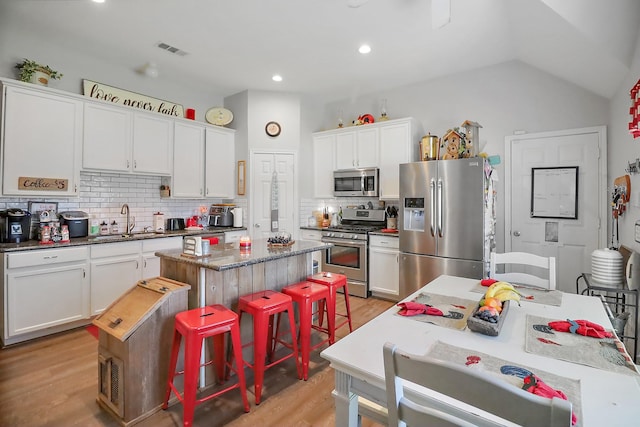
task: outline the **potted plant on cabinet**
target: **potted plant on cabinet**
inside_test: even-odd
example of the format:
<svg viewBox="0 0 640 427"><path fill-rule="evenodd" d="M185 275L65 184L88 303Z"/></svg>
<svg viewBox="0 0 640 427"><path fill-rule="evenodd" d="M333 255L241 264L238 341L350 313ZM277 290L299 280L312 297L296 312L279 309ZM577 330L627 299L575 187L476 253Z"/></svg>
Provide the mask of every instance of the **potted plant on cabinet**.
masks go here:
<svg viewBox="0 0 640 427"><path fill-rule="evenodd" d="M16 64L15 67L20 70L19 79L24 82L28 82L47 86L50 79L60 79L63 75L63 74L53 70L47 65L41 65L34 61L25 58L22 62Z"/></svg>

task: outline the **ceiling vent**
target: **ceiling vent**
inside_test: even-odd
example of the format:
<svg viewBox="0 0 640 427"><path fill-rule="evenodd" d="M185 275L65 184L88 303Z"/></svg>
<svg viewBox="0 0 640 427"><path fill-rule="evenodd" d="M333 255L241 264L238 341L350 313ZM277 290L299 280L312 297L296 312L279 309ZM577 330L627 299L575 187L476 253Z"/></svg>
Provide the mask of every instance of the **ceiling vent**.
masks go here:
<svg viewBox="0 0 640 427"><path fill-rule="evenodd" d="M165 43L161 42L159 42L156 46L163 50L179 56L185 56L189 53L180 49Z"/></svg>

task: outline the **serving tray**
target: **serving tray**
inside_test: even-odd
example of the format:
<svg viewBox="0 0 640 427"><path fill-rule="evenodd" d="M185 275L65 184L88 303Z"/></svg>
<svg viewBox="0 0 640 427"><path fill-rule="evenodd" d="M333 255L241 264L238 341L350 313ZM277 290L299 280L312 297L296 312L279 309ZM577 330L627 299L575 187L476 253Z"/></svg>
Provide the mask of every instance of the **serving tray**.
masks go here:
<svg viewBox="0 0 640 427"><path fill-rule="evenodd" d="M479 304L467 319L467 325L470 330L489 336L498 336L507 316L511 302L509 299L503 303L501 312L497 323L492 323L481 319L474 316L480 307Z"/></svg>

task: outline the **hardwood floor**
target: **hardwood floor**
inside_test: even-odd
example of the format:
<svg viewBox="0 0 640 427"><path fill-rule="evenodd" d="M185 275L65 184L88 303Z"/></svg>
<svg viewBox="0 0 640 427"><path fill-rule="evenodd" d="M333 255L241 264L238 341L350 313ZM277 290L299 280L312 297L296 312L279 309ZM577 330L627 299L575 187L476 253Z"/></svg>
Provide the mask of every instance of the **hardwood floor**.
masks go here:
<svg viewBox="0 0 640 427"><path fill-rule="evenodd" d="M120 426L119 422L99 407L96 400L98 390L97 371L97 340L83 328L67 332L0 350L0 426L61 426ZM196 407L194 426L230 426L234 427L265 426L334 426L334 404L331 392L334 387L334 374L327 361L318 356L322 348L312 352L309 378L307 382L295 379L295 363L289 360L266 371L262 401L259 406L255 406L252 386L253 378L250 369L246 370L251 411L244 414L239 392L235 390ZM365 299L350 297L355 329L393 305L392 302L371 298ZM165 411L160 411L135 425L143 427L166 427L182 425L182 405L174 404ZM338 339L348 334L348 326L337 330ZM380 426L369 420L363 419L363 427Z"/></svg>

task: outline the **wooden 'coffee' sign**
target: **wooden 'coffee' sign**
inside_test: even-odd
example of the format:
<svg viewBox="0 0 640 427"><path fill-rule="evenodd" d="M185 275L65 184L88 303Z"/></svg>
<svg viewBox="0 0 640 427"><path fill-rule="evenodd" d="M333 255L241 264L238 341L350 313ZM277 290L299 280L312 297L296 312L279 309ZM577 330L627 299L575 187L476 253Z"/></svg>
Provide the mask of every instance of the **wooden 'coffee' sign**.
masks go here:
<svg viewBox="0 0 640 427"><path fill-rule="evenodd" d="M159 113L175 117L184 117L184 110L182 105L150 97L144 95L84 79L83 86L84 96L85 96L119 105L127 106L146 111Z"/></svg>
<svg viewBox="0 0 640 427"><path fill-rule="evenodd" d="M49 178L33 177L18 177L18 189L28 191L64 191L68 189L68 179Z"/></svg>

